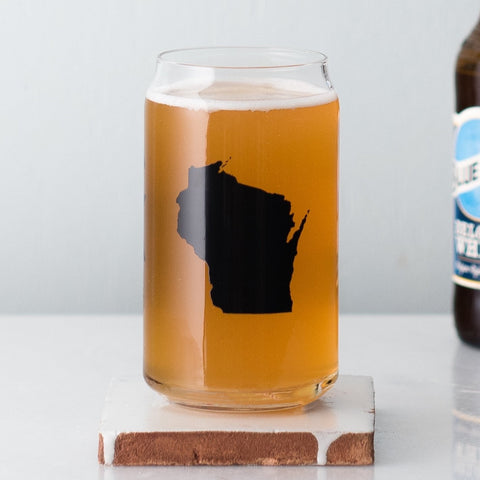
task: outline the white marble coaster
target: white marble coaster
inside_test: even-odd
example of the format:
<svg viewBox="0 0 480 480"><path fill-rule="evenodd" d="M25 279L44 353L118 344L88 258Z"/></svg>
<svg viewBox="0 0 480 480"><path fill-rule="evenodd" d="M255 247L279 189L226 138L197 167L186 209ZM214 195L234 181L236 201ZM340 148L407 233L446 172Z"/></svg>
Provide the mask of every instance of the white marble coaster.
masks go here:
<svg viewBox="0 0 480 480"><path fill-rule="evenodd" d="M108 465L302 465L361 465L372 464L374 459L373 435L375 414L373 381L371 377L342 375L323 397L306 407L276 412L252 413L227 413L196 410L171 404L165 397L151 390L141 378L123 378L113 379L105 402L99 433L99 462Z"/></svg>

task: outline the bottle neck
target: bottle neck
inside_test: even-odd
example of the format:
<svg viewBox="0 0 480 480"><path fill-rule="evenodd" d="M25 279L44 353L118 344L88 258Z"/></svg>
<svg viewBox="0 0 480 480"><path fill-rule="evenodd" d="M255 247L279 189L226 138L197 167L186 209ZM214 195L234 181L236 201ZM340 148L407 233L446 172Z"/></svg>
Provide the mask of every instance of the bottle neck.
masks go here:
<svg viewBox="0 0 480 480"><path fill-rule="evenodd" d="M480 43L480 18L479 18L476 24L468 37L467 36L466 42L475 42L475 44L476 44Z"/></svg>
<svg viewBox="0 0 480 480"><path fill-rule="evenodd" d="M480 105L480 18L479 20L463 44L457 58L455 79L456 87L456 108L457 112L461 112L466 108Z"/></svg>
<svg viewBox="0 0 480 480"><path fill-rule="evenodd" d="M457 70L467 70L471 71L473 70L477 71L477 66L480 61L480 17L478 22L463 43L460 51L458 57L457 66Z"/></svg>

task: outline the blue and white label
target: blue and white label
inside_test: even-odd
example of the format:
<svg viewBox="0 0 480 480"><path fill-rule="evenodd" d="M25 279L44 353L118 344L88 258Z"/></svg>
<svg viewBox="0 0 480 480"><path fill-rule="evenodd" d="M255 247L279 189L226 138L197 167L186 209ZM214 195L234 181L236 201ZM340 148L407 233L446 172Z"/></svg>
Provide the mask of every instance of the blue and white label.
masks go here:
<svg viewBox="0 0 480 480"><path fill-rule="evenodd" d="M455 135L454 184L455 213L454 226L454 272L453 279L455 283L471 288L480 289L480 107L471 107L454 116Z"/></svg>

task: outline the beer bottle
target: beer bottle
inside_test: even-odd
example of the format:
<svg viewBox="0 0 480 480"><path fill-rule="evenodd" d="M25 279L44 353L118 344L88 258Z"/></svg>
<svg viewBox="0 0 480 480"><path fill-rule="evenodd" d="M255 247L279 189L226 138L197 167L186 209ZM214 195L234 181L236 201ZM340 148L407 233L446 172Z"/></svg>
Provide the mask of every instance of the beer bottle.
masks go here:
<svg viewBox="0 0 480 480"><path fill-rule="evenodd" d="M464 42L457 59L455 80L456 86L456 113L454 117L455 131L454 160L454 253L454 314L457 331L460 338L467 343L480 347L480 19L474 29Z"/></svg>

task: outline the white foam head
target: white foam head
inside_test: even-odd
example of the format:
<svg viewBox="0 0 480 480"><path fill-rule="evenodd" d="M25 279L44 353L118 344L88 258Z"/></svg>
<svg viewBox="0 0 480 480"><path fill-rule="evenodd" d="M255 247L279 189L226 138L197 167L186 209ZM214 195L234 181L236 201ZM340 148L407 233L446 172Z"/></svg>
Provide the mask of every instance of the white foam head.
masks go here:
<svg viewBox="0 0 480 480"><path fill-rule="evenodd" d="M280 79L275 80L248 82L215 82L205 78L204 81L192 82L179 82L166 87L153 84L147 91L147 99L157 103L195 110L202 110L210 112L221 110L240 110L265 111L277 109L288 109L318 105L333 102L337 97L333 89L322 88L306 82L301 81Z"/></svg>

